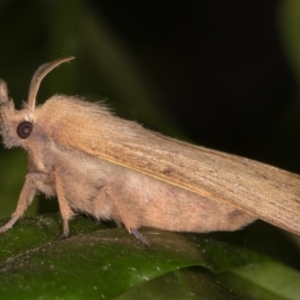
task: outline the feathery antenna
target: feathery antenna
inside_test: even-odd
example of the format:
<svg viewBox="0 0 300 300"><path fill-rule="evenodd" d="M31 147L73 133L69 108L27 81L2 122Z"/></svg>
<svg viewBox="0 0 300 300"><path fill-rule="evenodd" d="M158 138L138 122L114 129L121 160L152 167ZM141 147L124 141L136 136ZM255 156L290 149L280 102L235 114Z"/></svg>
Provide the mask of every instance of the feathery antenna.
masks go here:
<svg viewBox="0 0 300 300"><path fill-rule="evenodd" d="M34 110L36 101L36 96L41 82L44 77L52 70L61 64L69 61L75 59L74 55L69 57L61 58L49 63L44 64L40 66L34 74L30 84L28 99L27 104L28 102L28 107Z"/></svg>

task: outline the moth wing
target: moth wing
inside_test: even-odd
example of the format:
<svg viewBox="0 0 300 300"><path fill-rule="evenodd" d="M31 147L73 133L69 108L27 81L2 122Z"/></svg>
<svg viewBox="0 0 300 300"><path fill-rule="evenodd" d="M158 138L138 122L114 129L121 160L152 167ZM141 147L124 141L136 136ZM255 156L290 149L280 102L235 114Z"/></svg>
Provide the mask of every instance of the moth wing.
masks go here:
<svg viewBox="0 0 300 300"><path fill-rule="evenodd" d="M244 158L196 146L159 136L143 134L140 140L135 143L130 142L118 143L110 143L111 150L102 155L102 149L97 149L94 154L109 161L151 176L168 183L193 192L210 199L228 204L256 216L261 219L287 230L300 235L300 176L265 164Z"/></svg>
<svg viewBox="0 0 300 300"><path fill-rule="evenodd" d="M155 133L144 128L135 123L121 119L110 114L101 112L97 119L89 118L80 121L76 118L65 120L64 125L64 130L57 130L52 134L54 140L64 147L82 151L110 162L136 171L203 196L212 200L228 204L284 229L300 235L300 176L256 161L190 144ZM66 139L65 132L73 133Z"/></svg>

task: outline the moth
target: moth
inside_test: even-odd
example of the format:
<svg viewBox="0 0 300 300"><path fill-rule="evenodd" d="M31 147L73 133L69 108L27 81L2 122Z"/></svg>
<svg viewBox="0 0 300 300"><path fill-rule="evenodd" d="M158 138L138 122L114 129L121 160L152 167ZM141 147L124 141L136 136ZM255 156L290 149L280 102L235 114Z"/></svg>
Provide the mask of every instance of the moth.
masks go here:
<svg viewBox="0 0 300 300"><path fill-rule="evenodd" d="M144 226L179 232L233 231L243 227L259 218L296 234L300 235L300 176L256 161L212 150L177 140L146 129L134 122L125 120L113 115L104 105L87 102L77 97L55 94L42 105L36 107L36 96L42 79L53 69L62 63L71 61L75 57L66 57L40 66L34 75L30 85L28 99L22 110L15 110L13 101L9 98L6 83L0 80L0 127L5 147L23 147L28 153L28 173L19 197L17 208L7 223L0 228L1 233L11 228L24 213L38 191L49 197L57 196L63 224L62 238L67 238L69 234L68 221L77 213L86 213L100 220L113 220L118 224L123 224L131 234L148 246L152 245L150 241L137 230Z"/></svg>

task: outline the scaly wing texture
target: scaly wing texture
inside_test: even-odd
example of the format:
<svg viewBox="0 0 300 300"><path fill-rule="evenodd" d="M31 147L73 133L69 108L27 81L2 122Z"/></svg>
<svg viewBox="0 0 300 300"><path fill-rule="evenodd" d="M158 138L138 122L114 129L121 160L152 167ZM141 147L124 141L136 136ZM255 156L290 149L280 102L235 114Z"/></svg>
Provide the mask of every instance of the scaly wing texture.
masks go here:
<svg viewBox="0 0 300 300"><path fill-rule="evenodd" d="M226 203L282 228L300 235L300 176L259 162L193 145L163 136L145 129L135 123L121 119L112 115L103 107L64 96L55 96L46 102L40 109L47 105L47 112L51 107L56 115L48 126L49 134L55 142L72 151L82 151L111 162L150 176L206 197L215 201ZM68 101L67 112L64 114L64 104ZM69 108L71 102L73 107Z"/></svg>

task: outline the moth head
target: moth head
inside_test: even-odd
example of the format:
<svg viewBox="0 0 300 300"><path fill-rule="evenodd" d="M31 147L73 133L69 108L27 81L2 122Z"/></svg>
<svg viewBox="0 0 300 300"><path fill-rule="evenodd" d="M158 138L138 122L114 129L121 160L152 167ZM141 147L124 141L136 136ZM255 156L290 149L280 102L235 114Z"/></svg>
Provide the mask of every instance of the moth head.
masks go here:
<svg viewBox="0 0 300 300"><path fill-rule="evenodd" d="M15 110L14 103L9 97L6 83L0 79L0 130L5 146L9 148L19 146L25 147L32 137L35 130L35 125L34 114L36 103L36 97L41 81L49 72L62 63L73 59L76 57L66 57L40 66L34 74L30 84L28 99L24 106L24 108L20 110Z"/></svg>

